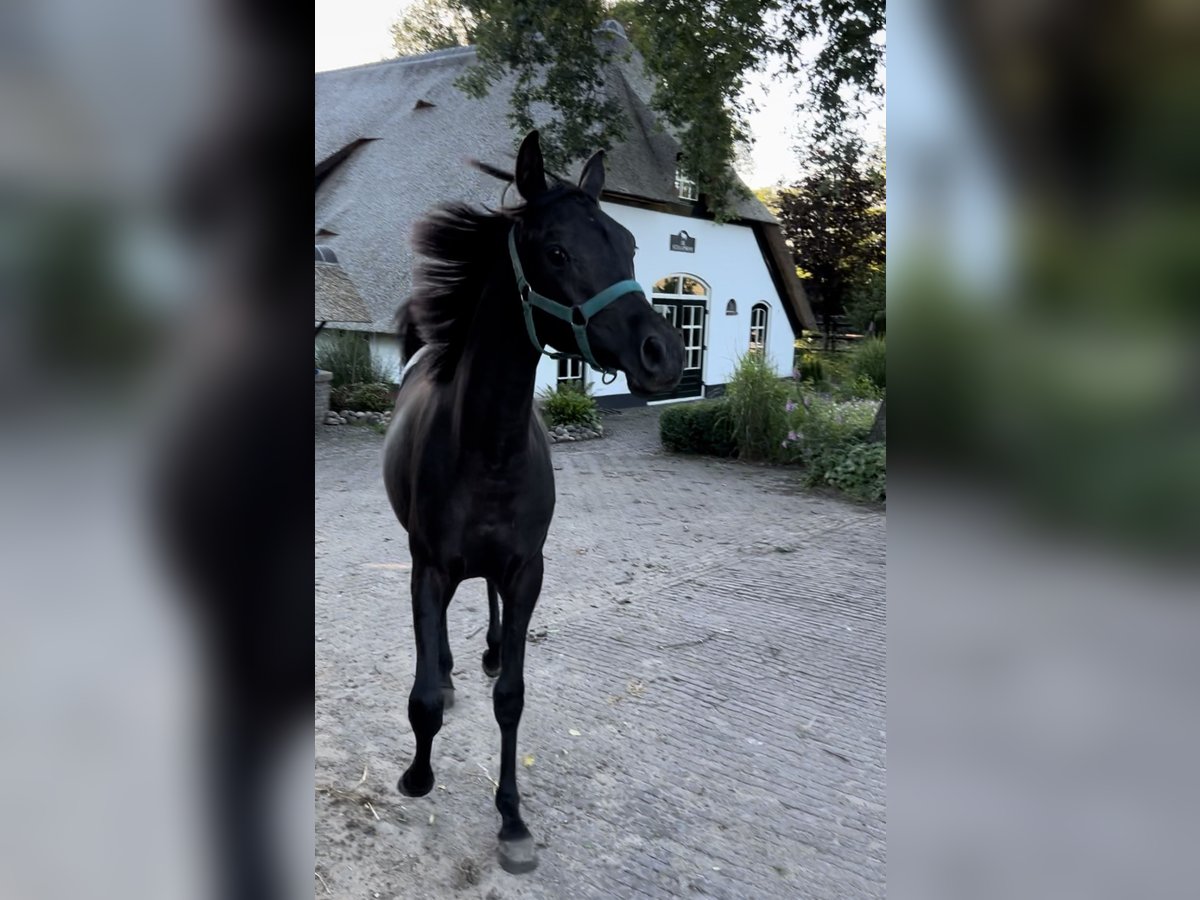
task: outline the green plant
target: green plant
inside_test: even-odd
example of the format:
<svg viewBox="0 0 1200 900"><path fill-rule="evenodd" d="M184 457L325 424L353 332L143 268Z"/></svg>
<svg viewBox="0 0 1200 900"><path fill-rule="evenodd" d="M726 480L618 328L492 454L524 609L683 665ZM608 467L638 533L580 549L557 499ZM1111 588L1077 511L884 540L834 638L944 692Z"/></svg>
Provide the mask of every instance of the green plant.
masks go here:
<svg viewBox="0 0 1200 900"><path fill-rule="evenodd" d="M355 383L336 387L331 390L330 405L333 410L349 410L363 412L384 412L392 409L392 386L384 383Z"/></svg>
<svg viewBox="0 0 1200 900"><path fill-rule="evenodd" d="M853 381L843 382L835 388L834 395L839 400L882 400L883 392L866 374L859 374Z"/></svg>
<svg viewBox="0 0 1200 900"><path fill-rule="evenodd" d="M333 373L331 383L334 388L354 384L390 382L392 373L372 353L367 334L359 332L332 331L318 343L315 354L315 362L318 367Z"/></svg>
<svg viewBox="0 0 1200 900"><path fill-rule="evenodd" d="M726 388L724 409L740 458L748 460L762 460L778 456L779 435L786 431L785 405L789 388L763 353L749 352L739 359L737 367Z"/></svg>
<svg viewBox="0 0 1200 900"><path fill-rule="evenodd" d="M871 325L875 325L875 334L883 334L886 329L886 274L883 264L869 268L857 278L850 290L845 309L845 316L851 326L860 333L866 333Z"/></svg>
<svg viewBox="0 0 1200 900"><path fill-rule="evenodd" d="M799 380L816 384L826 382L825 366L820 356L811 352L806 352L801 356L797 370Z"/></svg>
<svg viewBox="0 0 1200 900"><path fill-rule="evenodd" d="M737 449L726 412L724 400L704 400L673 405L665 409L659 419L660 437L665 449L676 452L705 454L723 457L733 456Z"/></svg>
<svg viewBox="0 0 1200 900"><path fill-rule="evenodd" d="M786 435L782 441L783 461L810 464L815 454L830 450L838 451L867 440L879 404L869 400L839 402L830 397L811 391L801 390L798 400L789 400L785 407Z"/></svg>
<svg viewBox="0 0 1200 900"><path fill-rule="evenodd" d="M826 383L830 385L842 384L851 379L849 360L849 352L844 351L836 351L822 352L820 355Z"/></svg>
<svg viewBox="0 0 1200 900"><path fill-rule="evenodd" d="M807 484L834 487L857 499L875 501L884 499L886 483L885 448L882 443L872 444L866 443L879 405L871 400L837 401L827 396L801 389L797 399L787 402L788 432L780 444L783 461L804 465Z"/></svg>
<svg viewBox="0 0 1200 900"><path fill-rule="evenodd" d="M593 384L587 381L575 379L577 380L571 380L559 381L557 389L560 391L579 393L590 397L592 396Z"/></svg>
<svg viewBox="0 0 1200 900"><path fill-rule="evenodd" d="M543 417L550 427L578 425L594 427L599 424L599 416L595 400L590 394L587 387L574 382L566 382L553 389L546 389L540 396Z"/></svg>
<svg viewBox="0 0 1200 900"><path fill-rule="evenodd" d="M863 376L881 390L886 389L886 343L884 338L871 337L862 341L850 352L849 370L852 382Z"/></svg>
<svg viewBox="0 0 1200 900"><path fill-rule="evenodd" d="M835 454L830 452L822 453L806 473L806 480L811 484L821 484L833 487L859 500L877 502L886 498L886 450L883 444L864 444L852 445Z"/></svg>

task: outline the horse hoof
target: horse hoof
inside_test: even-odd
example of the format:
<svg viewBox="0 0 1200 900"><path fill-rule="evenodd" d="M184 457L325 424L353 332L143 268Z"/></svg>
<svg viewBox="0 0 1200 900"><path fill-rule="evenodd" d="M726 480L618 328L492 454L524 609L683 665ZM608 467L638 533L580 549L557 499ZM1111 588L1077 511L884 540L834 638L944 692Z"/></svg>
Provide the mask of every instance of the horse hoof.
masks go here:
<svg viewBox="0 0 1200 900"><path fill-rule="evenodd" d="M411 768L402 775L398 785L399 790L407 796L415 798L425 796L432 790L434 783L434 776L431 769L427 775L414 774Z"/></svg>
<svg viewBox="0 0 1200 900"><path fill-rule="evenodd" d="M455 705L455 688L443 686L442 688L443 708L447 710L451 708Z"/></svg>
<svg viewBox="0 0 1200 900"><path fill-rule="evenodd" d="M510 874L523 874L533 871L537 866L537 862L534 842L532 837L527 836L513 840L500 839L498 850L499 861L502 868Z"/></svg>
<svg viewBox="0 0 1200 900"><path fill-rule="evenodd" d="M483 670L486 676L490 678L495 678L501 673L501 665L497 664L494 666L490 665L486 653L483 659Z"/></svg>

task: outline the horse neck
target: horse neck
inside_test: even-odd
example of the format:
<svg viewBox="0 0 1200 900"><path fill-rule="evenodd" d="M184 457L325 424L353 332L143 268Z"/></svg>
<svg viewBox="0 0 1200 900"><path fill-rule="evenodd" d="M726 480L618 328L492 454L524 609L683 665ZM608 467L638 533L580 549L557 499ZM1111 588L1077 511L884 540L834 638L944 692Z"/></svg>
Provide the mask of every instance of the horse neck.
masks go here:
<svg viewBox="0 0 1200 900"><path fill-rule="evenodd" d="M528 440L537 367L540 357L528 337L514 277L505 257L497 265L496 277L489 280L478 305L456 375L458 407L461 413L460 435L468 442L472 435L485 451L504 456L523 447Z"/></svg>

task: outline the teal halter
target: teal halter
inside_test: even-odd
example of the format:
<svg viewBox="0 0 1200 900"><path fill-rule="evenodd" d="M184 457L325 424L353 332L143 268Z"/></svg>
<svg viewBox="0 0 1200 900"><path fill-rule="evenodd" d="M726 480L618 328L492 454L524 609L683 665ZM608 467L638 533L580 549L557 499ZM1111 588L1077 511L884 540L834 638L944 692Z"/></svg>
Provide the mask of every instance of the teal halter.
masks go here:
<svg viewBox="0 0 1200 900"><path fill-rule="evenodd" d="M603 368L593 357L587 335L587 326L595 315L618 298L634 291L644 293L640 284L634 280L622 280L608 287L579 306L569 306L552 300L534 291L526 279L517 253L514 229L509 232L508 245L518 289L521 298L528 335L532 343L539 353L558 359L572 357L577 354L559 353L547 351L537 337L532 314L533 306L571 324L582 359L595 370L611 378L606 384L615 379L618 372Z"/></svg>

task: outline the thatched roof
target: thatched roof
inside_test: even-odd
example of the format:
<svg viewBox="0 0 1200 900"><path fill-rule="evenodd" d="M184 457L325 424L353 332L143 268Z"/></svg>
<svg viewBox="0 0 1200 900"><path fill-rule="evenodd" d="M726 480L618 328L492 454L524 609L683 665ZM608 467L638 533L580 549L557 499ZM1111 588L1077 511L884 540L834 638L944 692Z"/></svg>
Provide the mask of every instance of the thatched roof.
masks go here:
<svg viewBox="0 0 1200 900"><path fill-rule="evenodd" d="M499 206L503 184L465 164L469 157L512 170L520 137L507 120L513 77L494 86L486 98L470 99L453 84L477 58L474 48L466 47L316 74L315 122L316 228L323 232L322 243L332 247L369 307L372 324L363 329L389 331L397 307L409 290L413 260L409 237L411 225L436 204L452 200ZM606 88L622 105L631 123L627 139L606 154L606 199L646 202L682 215L692 215L693 205L679 199L675 190L676 161L681 147L672 135L658 127L648 104L652 87L642 68L641 59L623 36L601 31L596 39L611 42L615 52L606 70ZM778 228L775 218L755 197L737 203L734 215L757 229ZM803 299L804 316L789 308L792 321L812 318ZM795 281L794 262L776 261ZM578 162L563 176L577 178L583 162ZM630 63L620 59L627 50L634 54ZM515 189L509 192L508 202L515 202Z"/></svg>
<svg viewBox="0 0 1200 900"><path fill-rule="evenodd" d="M372 322L371 313L352 281L340 265L335 254L326 247L317 244L315 258L315 322L331 322L336 324L353 323L359 324Z"/></svg>

